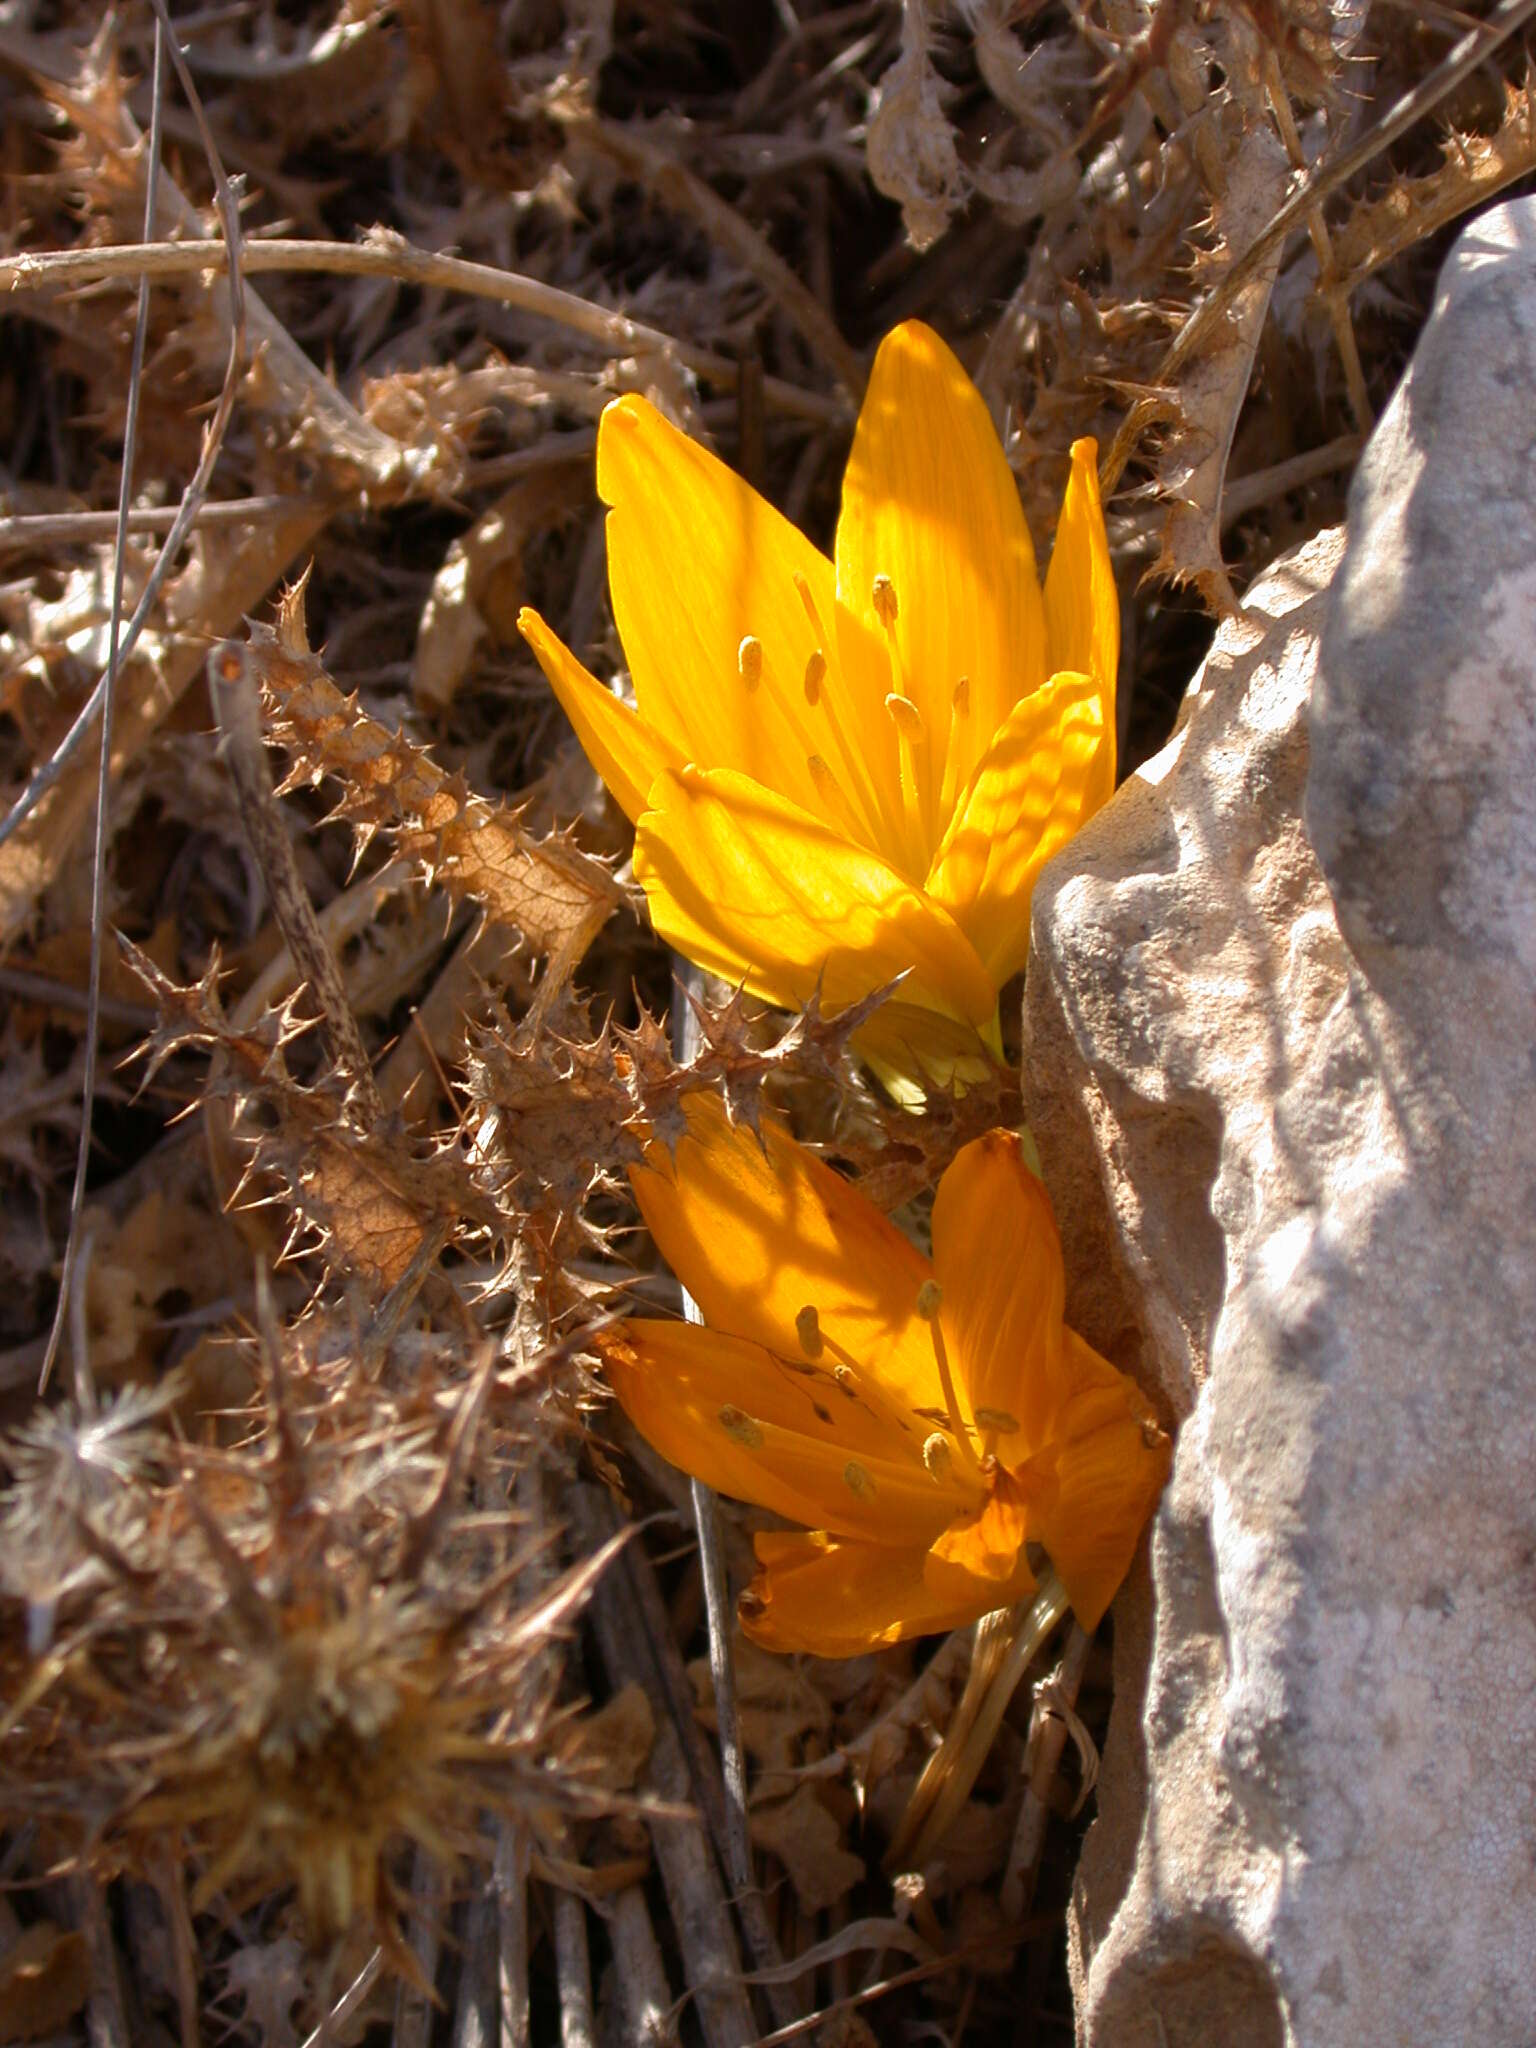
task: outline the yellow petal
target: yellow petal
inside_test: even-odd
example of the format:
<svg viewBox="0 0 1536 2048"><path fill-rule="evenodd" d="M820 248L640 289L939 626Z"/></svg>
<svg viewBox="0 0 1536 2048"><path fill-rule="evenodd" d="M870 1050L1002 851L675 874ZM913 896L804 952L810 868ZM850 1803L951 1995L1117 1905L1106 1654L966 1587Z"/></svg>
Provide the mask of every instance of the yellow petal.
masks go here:
<svg viewBox="0 0 1536 2048"><path fill-rule="evenodd" d="M1064 1281L1060 1242L1046 1189L1026 1163L1018 1135L997 1128L964 1147L946 1169L935 1196L931 1223L935 1276L941 1286L943 1326L952 1350L957 1381L972 1415L1010 1418L1016 1429L994 1421L998 1453L1007 1464L1018 1465L1052 1437L1058 1417L1074 1388L1064 1365L1063 1325Z"/></svg>
<svg viewBox="0 0 1536 2048"><path fill-rule="evenodd" d="M839 1387L830 1370L779 1358L760 1345L692 1324L628 1319L598 1339L610 1383L631 1421L662 1456L720 1491L798 1521L886 1541L925 1541L954 1514L964 1492L952 1479L932 1477L922 1463L920 1428L901 1430Z"/></svg>
<svg viewBox="0 0 1536 2048"><path fill-rule="evenodd" d="M639 397L628 396L605 409L598 432L598 491L610 508L606 533L611 599L642 714L685 758L705 766L739 769L792 798L813 815L840 823L808 763L818 755L842 789L860 835L877 844L878 812L872 813L871 764L883 752L892 763L888 780L894 795L894 744L880 698L856 698L837 666L834 571L828 559L743 480ZM808 698L806 669L818 651L830 668ZM744 658L743 640L756 641L758 651Z"/></svg>
<svg viewBox="0 0 1536 2048"><path fill-rule="evenodd" d="M740 1603L742 1629L759 1645L777 1651L801 1651L828 1657L849 1657L911 1638L956 1628L1034 1591L1035 1581L1022 1561L1009 1581L977 1576L917 1549L838 1539L820 1530L804 1534L764 1532L754 1538L759 1570Z"/></svg>
<svg viewBox="0 0 1536 2048"><path fill-rule="evenodd" d="M909 1411L943 1404L929 1326L917 1315L917 1298L932 1269L916 1248L849 1183L794 1142L771 1118L764 1118L762 1143L745 1127L730 1127L717 1097L696 1092L684 1100L689 1131L670 1158L657 1146L650 1165L630 1169L636 1198L659 1251L716 1329L760 1344L788 1359L806 1355L797 1320L807 1306L815 1308L826 1368L842 1365L867 1409Z"/></svg>
<svg viewBox="0 0 1536 2048"><path fill-rule="evenodd" d="M962 789L975 762L1012 705L1045 679L1045 626L1033 551L1015 483L985 405L958 360L927 326L909 321L885 337L875 359L844 479L836 546L838 596L868 636L890 644L874 600L875 577L887 578L895 601L896 671L889 686L915 703L928 735L922 762L935 843L944 823L938 812L949 750L956 750L947 786Z"/></svg>
<svg viewBox="0 0 1536 2048"><path fill-rule="evenodd" d="M1016 705L997 732L951 822L927 880L927 895L947 908L971 940L995 985L999 986L1023 965L1028 950L1030 893L1040 868L1113 793L1114 743L1101 684L1090 676L1063 672Z"/></svg>
<svg viewBox="0 0 1536 2048"><path fill-rule="evenodd" d="M649 789L659 774L683 765L679 751L608 690L581 664L535 610L525 607L519 614L518 627L534 651L588 757L614 799L634 823L646 807Z"/></svg>
<svg viewBox="0 0 1536 2048"><path fill-rule="evenodd" d="M1065 1586L1078 1619L1087 1631L1095 1628L1130 1564L1141 1532L1166 1482L1172 1451L1137 1390L1072 1331L1066 1331L1067 1369L1082 1387L1098 1386L1097 1394L1074 1407L1065 1418L1065 1433L1054 1449L1055 1492L1031 1507L1030 1536L1043 1544ZM1112 1395L1105 1374L1120 1382Z"/></svg>
<svg viewBox="0 0 1536 2048"><path fill-rule="evenodd" d="M833 1013L905 974L901 1000L916 1010L930 1009L982 1031L996 1012L996 991L969 941L948 913L902 879L888 864L789 801L738 772L688 770L658 779L636 837L635 872L649 898L654 925L664 940L702 967L784 1008L801 1006L819 990Z"/></svg>
<svg viewBox="0 0 1536 2048"><path fill-rule="evenodd" d="M1113 735L1120 624L1118 596L1111 565L1098 486L1095 441L1085 437L1072 445L1072 469L1062 507L1045 586L1046 658L1048 674L1070 669L1096 678L1104 688L1106 721Z"/></svg>

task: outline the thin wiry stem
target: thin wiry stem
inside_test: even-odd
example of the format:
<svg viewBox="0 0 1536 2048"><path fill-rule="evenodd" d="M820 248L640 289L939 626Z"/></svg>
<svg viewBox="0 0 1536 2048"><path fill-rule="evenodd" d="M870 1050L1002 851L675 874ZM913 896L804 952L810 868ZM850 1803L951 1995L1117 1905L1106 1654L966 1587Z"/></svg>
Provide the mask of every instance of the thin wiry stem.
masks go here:
<svg viewBox="0 0 1536 2048"><path fill-rule="evenodd" d="M39 1392L46 1390L69 1316L92 1141L94 1102L97 1072L103 935L106 919L106 875L111 779L111 735L121 654L121 624L126 565L128 513L132 498L138 424L149 317L150 284L146 277L139 284L129 375L115 535L107 666L102 681L100 748L92 874L92 897L87 1016L84 1041L83 1096L75 1171L57 1302L39 1379ZM145 240L153 236L163 126L166 45L171 39L159 13L155 18L144 228Z"/></svg>
<svg viewBox="0 0 1536 2048"><path fill-rule="evenodd" d="M130 493L129 434L136 418L138 385L131 381L118 512L117 544L108 667L58 747L37 770L0 825L0 846L27 820L89 736L104 707L112 680L131 656L183 546L202 509L233 413L240 369L244 360L246 321L243 250L238 205L194 85L174 39L163 0L156 0L156 79L146 183L145 240L152 233L160 169L157 136L162 102L161 37L190 106L207 156L223 238L219 268L228 271L230 347L217 405L205 431L200 459L127 627L119 634L123 550ZM146 271L140 280L139 323L134 343L142 364L141 324L145 321L150 273ZM102 750L103 777L109 772L110 746L104 739Z"/></svg>

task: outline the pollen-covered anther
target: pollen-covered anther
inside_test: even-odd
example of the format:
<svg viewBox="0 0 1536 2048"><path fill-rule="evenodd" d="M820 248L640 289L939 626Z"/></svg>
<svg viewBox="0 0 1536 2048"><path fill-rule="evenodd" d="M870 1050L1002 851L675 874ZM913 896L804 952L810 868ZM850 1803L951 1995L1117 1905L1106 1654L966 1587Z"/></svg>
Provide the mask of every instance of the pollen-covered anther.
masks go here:
<svg viewBox="0 0 1536 2048"><path fill-rule="evenodd" d="M876 1489L873 1481L867 1470L856 1461L851 1460L844 1466L843 1477L845 1483L856 1498L862 1500L869 1500L875 1497Z"/></svg>
<svg viewBox="0 0 1536 2048"><path fill-rule="evenodd" d="M901 737L913 745L919 744L927 735L921 713L916 704L908 697L896 691L885 695L884 707Z"/></svg>
<svg viewBox="0 0 1536 2048"><path fill-rule="evenodd" d="M953 709L958 714L963 715L969 712L971 699L970 682L968 675L961 675L955 683L952 698Z"/></svg>
<svg viewBox="0 0 1536 2048"><path fill-rule="evenodd" d="M743 1410L732 1404L726 1404L719 1409L717 1419L727 1435L733 1440L749 1450L761 1449L764 1440L762 1430L758 1422Z"/></svg>
<svg viewBox="0 0 1536 2048"><path fill-rule="evenodd" d="M827 669L827 660L823 651L817 647L808 658L804 673L804 692L808 703L814 707L819 701Z"/></svg>
<svg viewBox="0 0 1536 2048"><path fill-rule="evenodd" d="M795 1319L796 1334L801 1348L807 1357L814 1359L821 1355L823 1348L823 1340L819 1325L818 1313L814 1305L808 1304L801 1308Z"/></svg>
<svg viewBox="0 0 1536 2048"><path fill-rule="evenodd" d="M882 625L889 631L894 627L899 611L898 599L894 584L888 575L881 573L874 576L871 594L873 608Z"/></svg>
<svg viewBox="0 0 1536 2048"><path fill-rule="evenodd" d="M922 1457L924 1465L931 1477L941 1482L949 1477L953 1468L953 1454L947 1437L941 1432L935 1431L926 1438L922 1447Z"/></svg>
<svg viewBox="0 0 1536 2048"><path fill-rule="evenodd" d="M737 652L738 670L748 691L755 690L761 681L764 658L762 642L749 633L741 639Z"/></svg>
<svg viewBox="0 0 1536 2048"><path fill-rule="evenodd" d="M923 1282L919 1288L916 1305L918 1314L923 1320L931 1322L936 1319L942 1309L943 1291L939 1284L931 1278Z"/></svg>

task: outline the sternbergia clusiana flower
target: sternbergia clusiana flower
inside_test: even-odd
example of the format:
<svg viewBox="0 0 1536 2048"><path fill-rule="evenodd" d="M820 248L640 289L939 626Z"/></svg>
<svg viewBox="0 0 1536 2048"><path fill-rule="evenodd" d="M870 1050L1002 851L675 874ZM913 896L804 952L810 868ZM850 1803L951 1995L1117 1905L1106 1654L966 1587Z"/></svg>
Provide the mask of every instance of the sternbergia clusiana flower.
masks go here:
<svg viewBox="0 0 1536 2048"><path fill-rule="evenodd" d="M1063 1258L1048 1198L1014 1134L997 1129L962 1149L938 1183L929 1260L851 1185L765 1117L761 1136L729 1122L716 1096L686 1097L687 1130L671 1155L658 1143L630 1178L653 1240L704 1313L705 1325L628 1317L595 1338L619 1401L644 1436L670 1461L723 1492L774 1511L801 1527L757 1534L758 1574L740 1602L745 1631L766 1647L841 1656L958 1625L1032 1595L1037 1583L1029 1546L1044 1554L1083 1625L1092 1630L1119 1584L1168 1472L1169 1445L1137 1387L1063 1323Z"/></svg>
<svg viewBox="0 0 1536 2048"><path fill-rule="evenodd" d="M889 334L877 353L845 474L832 561L736 475L637 396L618 399L602 414L596 455L614 613L633 679L635 709L603 687L531 610L519 622L601 777L636 827L635 866L660 936L696 964L784 1008L820 997L833 1012L904 976L854 1042L895 1092L978 1080L998 1050L998 990L1026 959L1031 887L1041 866L1108 797L1115 781L1114 691L1120 629L1090 440L1078 441L1043 590L1014 480L982 400L952 353L928 327L910 321Z"/></svg>

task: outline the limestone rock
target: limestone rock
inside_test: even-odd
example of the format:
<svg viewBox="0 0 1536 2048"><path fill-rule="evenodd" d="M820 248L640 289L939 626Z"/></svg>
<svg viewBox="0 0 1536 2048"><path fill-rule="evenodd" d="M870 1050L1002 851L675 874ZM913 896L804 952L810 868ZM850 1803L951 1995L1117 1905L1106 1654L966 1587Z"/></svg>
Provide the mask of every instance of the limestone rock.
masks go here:
<svg viewBox="0 0 1536 2048"><path fill-rule="evenodd" d="M1150 1573L1117 1606L1118 1702L1073 1916L1080 2039L1091 2048L1204 2048L1204 2044L1528 2048L1536 2039L1536 1322L1536 676L1536 205L1520 201L1485 214L1456 244L1413 364L1363 459L1344 536L1326 533L1263 577L1195 680L1176 737L1049 869L1036 890L1027 1000L1026 1102L1064 1228L1074 1321L1157 1391L1181 1428L1173 1476L1154 1529Z"/></svg>

